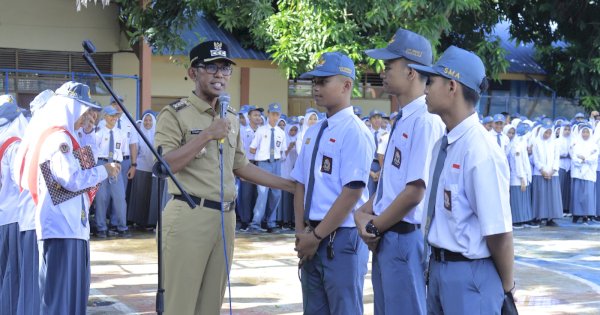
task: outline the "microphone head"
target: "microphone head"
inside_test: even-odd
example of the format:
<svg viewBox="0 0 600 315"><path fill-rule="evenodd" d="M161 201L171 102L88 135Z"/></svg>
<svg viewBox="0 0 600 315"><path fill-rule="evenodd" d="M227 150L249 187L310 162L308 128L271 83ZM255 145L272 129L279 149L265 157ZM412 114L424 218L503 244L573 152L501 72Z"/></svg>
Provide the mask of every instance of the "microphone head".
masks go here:
<svg viewBox="0 0 600 315"><path fill-rule="evenodd" d="M225 117L226 115L227 109L229 106L230 101L230 97L229 94L225 93L219 96L218 99L220 106L220 110L221 118Z"/></svg>
<svg viewBox="0 0 600 315"><path fill-rule="evenodd" d="M84 40L82 43L82 45L84 49L87 53L91 54L95 53L96 49L96 48L91 41L92 40Z"/></svg>

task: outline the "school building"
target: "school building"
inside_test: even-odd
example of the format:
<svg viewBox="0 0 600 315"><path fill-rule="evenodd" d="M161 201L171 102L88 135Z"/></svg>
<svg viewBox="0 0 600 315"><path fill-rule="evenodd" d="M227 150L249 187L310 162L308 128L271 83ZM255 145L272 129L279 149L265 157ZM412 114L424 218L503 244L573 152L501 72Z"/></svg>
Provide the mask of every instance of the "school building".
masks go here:
<svg viewBox="0 0 600 315"><path fill-rule="evenodd" d="M96 6L91 2L78 13L73 0L54 0L40 1L32 0L4 1L0 12L0 93L9 93L15 95L21 106L26 107L34 96L44 89L56 89L65 80L77 80L90 85L94 99L106 106L110 96L83 59L81 42L85 39L91 39L98 50L94 57L98 66L119 95L125 99L125 104L134 117L149 108L156 110L188 94L193 88L193 84L188 80L185 66L188 60L187 51L202 39L217 39L226 43L236 64L228 89L233 107L250 104L265 108L272 102L279 102L290 116L304 114L306 107L316 107L312 98L310 81L288 80L283 71L270 61L269 55L263 52L244 48L234 36L218 27L217 23L200 15L196 25L181 34L188 44L184 51L168 52L153 52L145 45L130 46L118 20L118 6L113 4L103 8L99 1ZM533 59L534 49L531 45L518 46L508 38L507 25L500 24L497 32L507 53L510 66L507 73L501 75L502 82L492 82L492 89L483 98L480 105L480 111L485 114L505 111L533 116L539 114L552 115L552 104L557 104L557 115L568 115L575 110L576 101L552 98L552 93L543 84L547 74ZM365 73L357 84L360 95L352 100L353 105L361 105L364 114L375 108L387 112L396 110L393 99L383 91L379 75L375 73Z"/></svg>

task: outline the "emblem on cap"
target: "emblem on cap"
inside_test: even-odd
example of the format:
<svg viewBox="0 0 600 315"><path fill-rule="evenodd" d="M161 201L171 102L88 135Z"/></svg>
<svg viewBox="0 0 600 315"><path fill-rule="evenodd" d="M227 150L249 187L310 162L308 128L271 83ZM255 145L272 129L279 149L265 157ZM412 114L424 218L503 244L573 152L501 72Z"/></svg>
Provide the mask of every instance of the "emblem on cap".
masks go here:
<svg viewBox="0 0 600 315"><path fill-rule="evenodd" d="M275 109L279 108L279 106L280 105L276 104L273 106Z"/></svg>
<svg viewBox="0 0 600 315"><path fill-rule="evenodd" d="M409 55L413 55L417 57L422 57L423 52L415 49L407 48L405 51L405 53Z"/></svg>
<svg viewBox="0 0 600 315"><path fill-rule="evenodd" d="M323 66L325 63L325 59L322 57L321 57L318 62L316 66L317 67Z"/></svg>
<svg viewBox="0 0 600 315"><path fill-rule="evenodd" d="M444 71L444 73L449 75L457 79L460 79L460 73L456 71L449 68L445 67L443 71Z"/></svg>
<svg viewBox="0 0 600 315"><path fill-rule="evenodd" d="M211 57L221 56L222 57L227 57L227 55L226 51L222 50L223 43L221 42L215 41L214 44L214 49L212 50L210 50Z"/></svg>
<svg viewBox="0 0 600 315"><path fill-rule="evenodd" d="M340 71L345 73L352 74L352 70L350 68L344 67L339 67L339 69Z"/></svg>

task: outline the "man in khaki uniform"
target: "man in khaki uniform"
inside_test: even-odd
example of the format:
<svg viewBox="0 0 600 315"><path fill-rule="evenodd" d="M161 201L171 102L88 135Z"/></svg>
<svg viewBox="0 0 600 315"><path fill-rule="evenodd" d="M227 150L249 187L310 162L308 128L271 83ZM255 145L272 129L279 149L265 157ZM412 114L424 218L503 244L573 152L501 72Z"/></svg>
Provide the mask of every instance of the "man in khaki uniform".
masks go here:
<svg viewBox="0 0 600 315"><path fill-rule="evenodd" d="M166 160L186 191L192 196L197 207L190 209L171 180L169 180L169 193L175 197L167 203L163 213L163 244L165 299L165 314L200 314L204 315L219 314L225 292L227 276L233 255L235 222L234 201L236 196L234 175L254 183L293 192L294 183L263 171L249 162L245 155L240 138L237 114L230 108L225 119L219 119L218 96L225 92L232 73L232 62L226 45L219 41L206 41L190 50L190 67L187 74L195 84L195 89L189 96L163 109L158 117L155 139L155 146L162 146ZM229 266L225 264L221 227L220 180L218 140L223 138L225 223L226 246Z"/></svg>

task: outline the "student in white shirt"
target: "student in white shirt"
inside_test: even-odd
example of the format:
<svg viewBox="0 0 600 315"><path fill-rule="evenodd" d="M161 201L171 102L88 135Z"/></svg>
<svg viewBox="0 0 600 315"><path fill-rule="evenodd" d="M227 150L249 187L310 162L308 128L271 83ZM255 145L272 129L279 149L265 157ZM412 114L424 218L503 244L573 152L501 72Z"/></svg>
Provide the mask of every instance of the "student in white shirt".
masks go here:
<svg viewBox="0 0 600 315"><path fill-rule="evenodd" d="M514 258L511 215L509 196L509 171L506 156L496 143L489 141L489 132L480 124L475 108L481 94L488 87L483 62L473 53L451 45L432 67L409 65L415 69L430 76L425 92L429 112L439 114L447 128L447 134L434 147L425 207L425 238L432 250L429 263L427 301L428 314L500 314L504 295L510 295L514 287L513 270Z"/></svg>
<svg viewBox="0 0 600 315"><path fill-rule="evenodd" d="M276 124L280 117L281 113L281 104L272 102L269 106L267 123L257 129L253 140L250 146L250 152L254 154L257 162L257 166L270 173L279 176L281 172L281 157L287 147L285 132L279 128ZM277 232L276 220L277 210L280 206L281 202L281 190L270 188L265 186L257 185L258 194L253 212L253 218L249 230L254 233L262 232L261 223L264 217L266 217L267 225L267 232L272 233Z"/></svg>
<svg viewBox="0 0 600 315"><path fill-rule="evenodd" d="M87 110L100 110L99 106L92 104L89 98L89 88L85 85L73 82L67 82L56 91L56 95L33 117L22 141L17 157L22 157L24 173L18 179L24 189L28 189L36 206L36 226L40 257L39 282L41 301L40 310L41 314L85 314L89 292L90 280L89 231L88 210L92 200L92 193L83 190L93 187L109 176L117 176L120 170L118 165L112 163L83 170L73 153L78 145L75 132L82 124L82 117ZM81 192L74 197L56 204L52 199L40 167L42 163L47 163L52 180L69 192Z"/></svg>
<svg viewBox="0 0 600 315"><path fill-rule="evenodd" d="M131 236L126 223L126 213L127 209L124 180L122 176L116 176L118 177L105 179L99 189L96 198L96 211L95 218L97 230L96 236L100 238L105 238L114 234L109 232L107 227L106 218L109 208L113 208L109 215L111 224L115 225L117 230L116 234L120 237L127 237ZM128 137L124 130L117 127L117 123L120 114L111 106L106 106L104 109L106 123L96 132L96 141L98 148L98 166L110 163L117 163L121 164L123 161L123 149L128 140Z"/></svg>
<svg viewBox="0 0 600 315"><path fill-rule="evenodd" d="M547 226L559 226L553 219L562 218L563 208L558 174L560 158L559 149L554 138L553 127L551 121L544 121L540 127L537 139L533 143L533 160L534 164L532 184L532 206L535 218L539 221L545 221Z"/></svg>
<svg viewBox="0 0 600 315"><path fill-rule="evenodd" d="M497 114L493 116L493 128L490 133L494 139L493 140L505 153L505 155L508 155L509 147L509 138L502 132L505 126L505 122L506 118L503 114Z"/></svg>
<svg viewBox="0 0 600 315"><path fill-rule="evenodd" d="M514 135L510 142L508 159L510 170L510 200L513 224L513 228L517 229L525 227L540 227L533 222L534 218L531 203L531 188L532 172L527 151L527 141L525 137L528 131L528 124L519 124L516 128L512 125L508 125L504 128L507 134L512 132Z"/></svg>
<svg viewBox="0 0 600 315"><path fill-rule="evenodd" d="M14 179L16 174L19 170L13 165L16 158L16 154L28 122L11 95L1 95L0 101L0 227L0 314L16 314L18 299L20 280L19 266L21 262L19 260L21 256L19 242L19 228L18 224L19 216L18 207L14 206L18 203L19 191L18 183Z"/></svg>
<svg viewBox="0 0 600 315"><path fill-rule="evenodd" d="M254 183L240 179L238 201L239 199L239 204L237 205L241 223L240 227L240 231L247 232L250 224L252 220L253 210L255 206L257 195L257 189ZM250 151L250 146L254 138L255 132L260 126L262 108L258 108L252 105L248 105L244 110L244 115L247 119L247 126L243 127L240 127L240 137L246 156L250 162L256 165L255 154Z"/></svg>
<svg viewBox="0 0 600 315"><path fill-rule="evenodd" d="M571 124L568 122L563 122L558 130L559 130L559 136L557 140L557 144L559 148L560 161L559 164L559 182L560 182L563 211L564 214L570 213L571 183L571 158L570 154L571 146Z"/></svg>
<svg viewBox="0 0 600 315"><path fill-rule="evenodd" d="M376 151L374 155L372 160L369 180L368 186L369 194L372 195L374 194L377 188L381 167L380 161L377 154L378 149L382 141L382 137L387 134L387 131L381 127L382 123L382 117L384 114L380 110L374 109L369 114L369 119L373 140L375 144Z"/></svg>
<svg viewBox="0 0 600 315"><path fill-rule="evenodd" d="M430 42L424 36L399 28L386 48L365 51L367 55L373 58L384 60L385 70L380 74L386 92L396 97L400 111L389 134L385 136L389 139L381 152L381 161L382 169L376 191L365 204L355 214L355 220L362 238L373 252L372 275L375 314L426 314L426 298L423 260L424 256L423 234L420 230L423 211L423 199L429 178L429 168L433 146L443 136L444 126L439 116L428 112L424 93L427 77L408 67L408 64L432 65L432 51Z"/></svg>
<svg viewBox="0 0 600 315"><path fill-rule="evenodd" d="M596 216L596 206L595 185L597 181L596 171L597 171L599 148L592 136L592 128L590 124L585 123L579 125L579 131L580 135L578 140L573 146L571 150L572 164L571 177L572 175L572 192L570 209L572 210L573 218L575 224L579 218L583 218L583 224L587 223L589 218Z"/></svg>
<svg viewBox="0 0 600 315"><path fill-rule="evenodd" d="M368 180L369 169L375 150L372 134L353 112L350 102L355 76L354 64L348 57L338 52L322 54L320 61L313 71L303 74L301 78L313 79L313 90L316 103L327 110L327 118L306 130L303 148L298 157L291 177L297 181L294 198L296 225L296 250L300 259L300 267L304 314L363 314L363 288L368 262L368 248L360 240L353 218L353 212L368 200L368 192L365 188Z"/></svg>

